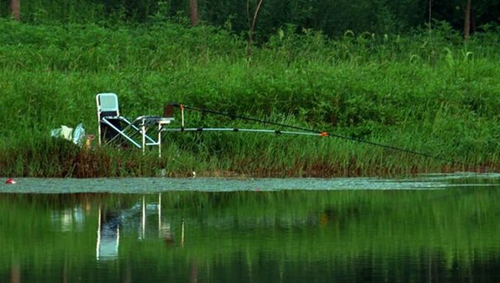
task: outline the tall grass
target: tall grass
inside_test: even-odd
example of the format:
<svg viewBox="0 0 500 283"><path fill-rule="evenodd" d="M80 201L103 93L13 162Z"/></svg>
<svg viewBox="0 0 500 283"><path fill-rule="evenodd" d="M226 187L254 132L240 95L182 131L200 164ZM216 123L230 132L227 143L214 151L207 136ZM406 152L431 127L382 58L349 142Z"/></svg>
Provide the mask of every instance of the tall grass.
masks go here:
<svg viewBox="0 0 500 283"><path fill-rule="evenodd" d="M277 176L324 176L395 172L477 169L454 167L440 159L497 167L498 155L500 89L497 82L500 72L497 66L499 37L491 33L478 35L465 44L460 42L456 33L443 27L434 31L431 37L424 31L408 36L345 33L343 39L329 40L317 31L302 35L286 30L276 35L246 58L245 41L224 31L205 26L186 28L178 24L159 22L151 26L105 28L98 25L28 25L0 20L0 106L0 118L7 126L1 128L0 174L31 176L52 176L153 175L165 165L172 176L182 176L194 171ZM160 114L165 103L174 102L338 134L349 138L367 140L424 153L438 157L429 159L337 138L323 138L234 133L177 133L168 135L164 158L158 161L155 156L115 149L100 150L66 155L76 166L62 173L57 161L48 167L43 155L60 151L49 137L51 129L83 122L88 133L97 133L95 95L99 92L117 92L123 115L131 117L147 114ZM256 124L187 112L187 122L194 126L221 126L260 127ZM86 158L111 164L105 168L83 169ZM34 159L28 158L26 152L36 152ZM47 151L41 144L54 147ZM119 160L131 160L122 164Z"/></svg>

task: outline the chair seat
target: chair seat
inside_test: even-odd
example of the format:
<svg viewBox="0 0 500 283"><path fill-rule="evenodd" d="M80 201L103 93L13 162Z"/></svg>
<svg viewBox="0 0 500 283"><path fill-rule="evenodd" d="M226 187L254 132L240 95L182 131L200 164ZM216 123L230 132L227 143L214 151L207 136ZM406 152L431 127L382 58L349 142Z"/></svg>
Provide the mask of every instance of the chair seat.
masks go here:
<svg viewBox="0 0 500 283"><path fill-rule="evenodd" d="M152 116L138 116L134 121L134 123L138 123L141 124L143 123L149 126L155 124L169 124L175 119L170 117Z"/></svg>

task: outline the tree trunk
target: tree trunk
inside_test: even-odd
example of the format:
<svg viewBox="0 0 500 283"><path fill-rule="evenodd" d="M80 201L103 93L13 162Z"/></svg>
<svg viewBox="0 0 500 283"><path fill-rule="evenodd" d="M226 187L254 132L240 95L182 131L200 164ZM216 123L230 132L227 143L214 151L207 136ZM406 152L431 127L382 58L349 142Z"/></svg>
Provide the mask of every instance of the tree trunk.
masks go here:
<svg viewBox="0 0 500 283"><path fill-rule="evenodd" d="M248 43L247 50L247 56L249 59L252 55L252 52L253 36L257 20L261 7L263 0L259 0L258 4L254 13L253 19L251 25L249 33Z"/></svg>
<svg viewBox="0 0 500 283"><path fill-rule="evenodd" d="M10 3L11 14L13 19L17 21L21 20L20 19L20 1L22 0L11 0Z"/></svg>
<svg viewBox="0 0 500 283"><path fill-rule="evenodd" d="M198 23L198 9L197 0L190 0L190 14L191 26L196 26Z"/></svg>
<svg viewBox="0 0 500 283"><path fill-rule="evenodd" d="M464 22L464 40L468 40L470 36L471 18L471 4L472 0L467 0L467 2L464 11L465 15Z"/></svg>

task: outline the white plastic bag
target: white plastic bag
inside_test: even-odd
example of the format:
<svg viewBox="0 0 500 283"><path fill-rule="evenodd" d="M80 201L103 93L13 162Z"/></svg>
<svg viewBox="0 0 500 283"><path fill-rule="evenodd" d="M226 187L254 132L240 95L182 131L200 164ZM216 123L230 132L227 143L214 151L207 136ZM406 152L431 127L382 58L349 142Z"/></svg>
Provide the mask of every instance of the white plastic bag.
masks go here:
<svg viewBox="0 0 500 283"><path fill-rule="evenodd" d="M85 144L87 138L85 132L85 130L82 123L81 123L77 125L75 129L68 127L64 125L61 125L61 128L51 130L51 136L57 138L63 138L72 142L77 145L81 147Z"/></svg>
<svg viewBox="0 0 500 283"><path fill-rule="evenodd" d="M73 132L73 143L81 147L82 146L85 144L87 138L86 135L85 130L82 123L81 123L77 125Z"/></svg>

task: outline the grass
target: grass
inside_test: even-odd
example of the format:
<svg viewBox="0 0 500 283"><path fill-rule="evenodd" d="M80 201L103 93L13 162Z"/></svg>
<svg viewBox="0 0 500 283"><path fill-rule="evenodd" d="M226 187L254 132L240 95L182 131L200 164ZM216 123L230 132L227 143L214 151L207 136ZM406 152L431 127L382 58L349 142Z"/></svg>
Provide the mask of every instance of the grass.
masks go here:
<svg viewBox="0 0 500 283"><path fill-rule="evenodd" d="M205 26L186 28L178 24L160 22L150 26L105 28L97 25L28 25L0 19L0 87L5 95L0 96L0 119L10 125L0 129L0 174L15 176L63 176L86 177L109 176L152 176L166 166L170 176L184 176L193 171L207 175L290 176L335 176L461 170L497 170L500 149L498 145L500 93L496 79L500 74L497 64L499 36L492 34L479 34L464 44L453 31L437 28L431 36L424 31L411 35L380 35L346 33L343 38L331 40L316 32L303 35L286 32L270 38L268 42L255 49L251 58L246 58L245 41L224 31ZM122 113L128 117L160 113L165 104L173 102L337 134L347 138L323 138L234 133L178 133L169 135L163 160L157 160L154 154L144 156L140 153L109 148L86 151L70 150L48 138L51 129L83 123L88 133L96 133L95 94L99 92L116 92L119 96ZM263 127L258 124L189 112L187 121L193 126ZM427 158L352 141L348 139L375 142L426 154L438 158ZM47 156L58 157L47 161Z"/></svg>

